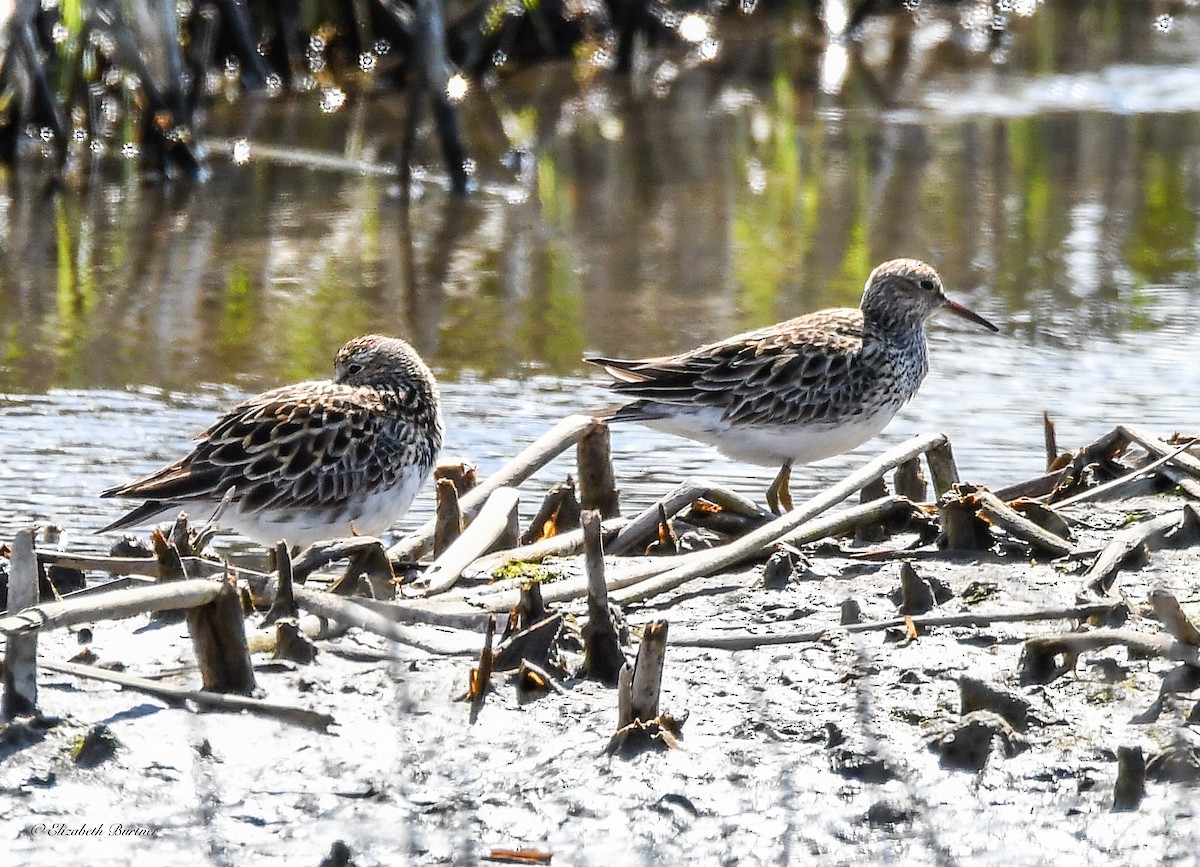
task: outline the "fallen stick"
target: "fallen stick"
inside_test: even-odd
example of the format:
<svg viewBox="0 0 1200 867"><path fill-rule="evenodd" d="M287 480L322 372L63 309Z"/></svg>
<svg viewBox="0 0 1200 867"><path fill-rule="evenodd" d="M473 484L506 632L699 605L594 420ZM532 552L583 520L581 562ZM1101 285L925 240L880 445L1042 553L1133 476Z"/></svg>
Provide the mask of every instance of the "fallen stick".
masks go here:
<svg viewBox="0 0 1200 867"><path fill-rule="evenodd" d="M1092 500L1111 493L1159 469L1190 447L1191 443L1181 446L1175 450L1160 456L1148 463L1104 484L1086 490L1071 497L1059 501L1054 504L1056 508L1060 508Z"/></svg>
<svg viewBox="0 0 1200 867"><path fill-rule="evenodd" d="M502 486L516 487L576 442L593 423L591 416L573 415L563 420L520 453L498 471L460 498L459 505L464 516L468 518L475 515L493 492ZM432 542L437 518L432 518L416 531L389 548L388 555L392 560L415 560L427 550Z"/></svg>
<svg viewBox="0 0 1200 867"><path fill-rule="evenodd" d="M860 526L890 519L905 513L911 514L919 508L913 502L902 496L892 494L851 508L839 513L807 522L780 539L778 543L796 546L816 541L823 538L845 535L855 532Z"/></svg>
<svg viewBox="0 0 1200 867"><path fill-rule="evenodd" d="M1170 455L1170 463L1187 472L1195 478L1200 480L1200 460L1187 453L1185 449L1197 443L1188 443L1184 448L1174 452L1161 440L1138 426L1128 425L1121 425L1118 429L1130 440L1136 443L1150 453L1158 457Z"/></svg>
<svg viewBox="0 0 1200 867"><path fill-rule="evenodd" d="M160 570L158 561L151 557L144 558L91 556L54 551L38 552L38 560L45 565L54 565L86 571L102 571L117 575L138 575L158 578Z"/></svg>
<svg viewBox="0 0 1200 867"><path fill-rule="evenodd" d="M627 553L636 545L653 537L659 525L660 510L665 511L668 516L673 516L697 499L703 498L736 512L756 517L763 514L751 501L728 489L702 478L691 477L686 479L662 498L632 518L607 547L609 554L618 555Z"/></svg>
<svg viewBox="0 0 1200 867"><path fill-rule="evenodd" d="M343 623L334 622L326 618L311 614L306 614L297 618L298 629L302 635L312 639L331 639L346 633L349 627ZM247 630L247 645L250 653L273 653L277 645L278 634L275 627Z"/></svg>
<svg viewBox="0 0 1200 867"><path fill-rule="evenodd" d="M671 590L697 577L725 569L762 552L793 532L805 522L847 498L878 477L917 455L944 448L948 441L944 434L926 434L911 439L889 450L828 490L809 500L806 504L735 541L719 548L705 550L675 558L673 567L665 573L614 593L612 599L622 605L646 599ZM946 470L943 466L943 482Z"/></svg>
<svg viewBox="0 0 1200 867"><path fill-rule="evenodd" d="M462 572L467 575L490 574L510 563L538 562L548 557L573 555L583 548L583 530L580 528L532 543L484 555L467 566ZM602 530L605 535L616 532L629 523L627 518L615 518L602 523ZM517 587L529 579L523 577L494 582L483 590L509 589L509 585Z"/></svg>
<svg viewBox="0 0 1200 867"><path fill-rule="evenodd" d="M295 588L294 594L297 605L301 608L317 615L384 636L390 639L434 654L451 655L472 655L476 652L474 636L468 634L444 636L448 640L444 643L421 635L396 623L377 613L349 600L324 592Z"/></svg>
<svg viewBox="0 0 1200 867"><path fill-rule="evenodd" d="M1066 619L1083 621L1093 617L1107 617L1124 603L1081 605L1063 608L989 614L979 613L901 617L880 621L834 625L814 630L799 631L791 630L754 633L743 630L723 632L684 632L672 638L672 645L733 650L742 650L765 646L812 642L837 633L860 633L907 627L909 623L921 630L938 627L986 627L996 623L1025 622Z"/></svg>
<svg viewBox="0 0 1200 867"><path fill-rule="evenodd" d="M469 608L461 598L446 595L426 601L410 603L403 601L380 600L362 596L343 597L346 601L365 608L395 623L424 624L478 632L487 621L488 611L478 608Z"/></svg>
<svg viewBox="0 0 1200 867"><path fill-rule="evenodd" d="M1166 466L1161 470L1161 474L1168 479L1190 497L1194 499L1200 499L1200 484L1184 471L1171 466Z"/></svg>
<svg viewBox="0 0 1200 867"><path fill-rule="evenodd" d="M536 675L541 681L545 683L547 689L555 692L560 695L568 695L567 690L553 678L547 670L541 666L522 657L518 671L518 678L524 677L527 672Z"/></svg>
<svg viewBox="0 0 1200 867"><path fill-rule="evenodd" d="M1067 467L1040 476L1010 485L995 491L996 496L1003 501L1008 502L1022 498L1040 498L1048 495L1054 491L1062 481L1068 472Z"/></svg>
<svg viewBox="0 0 1200 867"><path fill-rule="evenodd" d="M277 704L249 697L176 687L126 673L100 669L68 662L43 661L42 665L45 669L83 678L107 682L156 696L173 705L195 704L201 707L247 712L296 724L319 731L324 731L335 722L333 716L296 707Z"/></svg>
<svg viewBox="0 0 1200 867"><path fill-rule="evenodd" d="M903 498L892 495L836 514L805 523L780 539L779 543L800 545L833 535L851 532L864 522L877 521L917 507ZM633 586L677 567L705 551L674 557L655 558L607 570L606 587L609 593ZM467 604L480 606L484 610L496 612L509 610L517 601L520 584L528 579L513 579L469 590L460 597ZM548 603L561 603L585 596L588 589L586 576L543 584L543 596ZM773 547L774 542L763 547Z"/></svg>
<svg viewBox="0 0 1200 867"><path fill-rule="evenodd" d="M609 592L631 586L662 573L671 567L671 561L679 561L680 557L670 558L663 557L648 559L607 572L606 587ZM497 584L473 589L470 593L460 597L464 603L478 607L483 610L495 612L506 611L516 604L519 598L519 587L507 586L510 582L497 582ZM585 575L542 584L543 601L551 604L567 602L585 596L587 592L587 579Z"/></svg>
<svg viewBox="0 0 1200 867"><path fill-rule="evenodd" d="M446 592L458 581L467 566L486 552L489 547L509 530L512 516L518 506L519 492L514 488L502 487L495 490L477 516L463 532L429 568L423 576L427 584L426 595L430 596Z"/></svg>
<svg viewBox="0 0 1200 867"><path fill-rule="evenodd" d="M312 573L325 566L343 559L353 559L364 552L376 548L382 549L382 544L379 539L369 536L354 536L345 538L324 540L315 542L303 550L292 563L293 584L304 584Z"/></svg>
<svg viewBox="0 0 1200 867"><path fill-rule="evenodd" d="M160 585L93 594L86 597L36 605L0 618L0 633L7 635L23 635L39 630L50 630L93 621L120 619L155 611L186 609L210 603L220 590L221 583L210 579L184 579Z"/></svg>
<svg viewBox="0 0 1200 867"><path fill-rule="evenodd" d="M1017 512L991 492L981 489L975 494L980 504L979 511L995 524L1013 536L1055 556L1067 556L1075 549L1071 542L1044 528Z"/></svg>
<svg viewBox="0 0 1200 867"><path fill-rule="evenodd" d="M1079 657L1082 653L1101 649L1114 645L1122 645L1144 656L1157 656L1181 662L1193 667L1200 667L1200 647L1182 642L1165 635L1154 635L1123 629L1098 629L1088 632L1039 636L1025 640L1021 661L1020 679L1022 683L1047 683L1075 669Z"/></svg>
<svg viewBox="0 0 1200 867"><path fill-rule="evenodd" d="M134 575L155 578L161 578L161 569L157 560L152 557L143 558L95 556L56 551L38 551L38 559L44 566L54 565L86 571L100 571L122 576ZM207 557L184 556L179 560L190 577L201 578L224 574L227 570L232 574L265 575L256 571L231 566L225 562Z"/></svg>
<svg viewBox="0 0 1200 867"><path fill-rule="evenodd" d="M1184 525L1188 510L1184 509L1168 513L1125 529L1116 534L1102 549L1096 560L1081 578L1083 594L1105 595L1110 591L1116 576L1129 557L1151 541L1161 539Z"/></svg>

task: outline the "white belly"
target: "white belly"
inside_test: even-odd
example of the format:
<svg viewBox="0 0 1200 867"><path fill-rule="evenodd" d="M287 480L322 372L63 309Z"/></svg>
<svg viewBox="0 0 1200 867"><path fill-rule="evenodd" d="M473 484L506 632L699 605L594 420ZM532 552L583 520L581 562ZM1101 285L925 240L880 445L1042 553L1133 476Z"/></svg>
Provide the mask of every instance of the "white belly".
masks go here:
<svg viewBox="0 0 1200 867"><path fill-rule="evenodd" d="M720 410L711 408L669 418L650 420L642 423L655 429L714 445L724 454L732 459L767 465L780 465L789 460L801 465L847 452L870 440L882 432L895 414L895 410L881 412L836 424L742 425L732 427L722 419Z"/></svg>
<svg viewBox="0 0 1200 867"><path fill-rule="evenodd" d="M220 519L221 526L268 546L284 539L290 545L303 547L322 540L360 535L378 536L388 529L407 512L430 473L420 473L411 467L395 486L326 509L298 508L281 510L277 509L254 513L240 511L236 505L230 507Z"/></svg>

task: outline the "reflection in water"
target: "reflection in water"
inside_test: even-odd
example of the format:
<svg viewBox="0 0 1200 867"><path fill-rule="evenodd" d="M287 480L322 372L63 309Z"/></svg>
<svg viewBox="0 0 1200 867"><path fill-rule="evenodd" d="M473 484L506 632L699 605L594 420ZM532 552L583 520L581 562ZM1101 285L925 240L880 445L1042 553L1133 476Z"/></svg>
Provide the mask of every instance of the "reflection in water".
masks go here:
<svg viewBox="0 0 1200 867"><path fill-rule="evenodd" d="M1046 6L980 42L978 23L921 12L869 20L850 49L839 86L822 88L842 43L824 44L823 24L805 19L766 32L762 16L722 21L717 59L693 68L654 65L641 77L572 79L562 68L515 74L498 89L474 88L463 103L481 191L466 202L449 199L434 186L403 207L388 173L323 170L254 156L254 145L313 148L353 164L381 164L390 157L401 101L366 96L327 116L300 97L214 107L213 136L252 143L235 163L215 161L213 180L201 187L157 188L120 171L71 190L44 189L29 169L0 193L0 391L31 396L0 403L0 473L20 478L96 439L90 426L59 448L48 444L76 418L91 423L89 389L103 389L106 425L136 417L93 463L152 465L176 455L182 435L205 426L189 409L207 403L206 382L254 391L289 380L328 375L333 351L350 336L375 330L405 335L434 364L459 408L461 451L482 461L489 435L501 438L500 455L573 408L603 406L605 395L577 387L585 351L634 356L672 352L822 306L855 304L872 265L898 255L935 262L950 291L1005 327L1006 337L990 340L934 325L933 375L887 436L938 426L971 439L956 450L1005 480L1036 467L1041 408L1078 423L1063 439L1084 439L1118 418L1197 426L1197 385L1172 373L1200 356L1193 311L1197 302L1198 105L1157 104L1158 83L1196 74L1200 13L1181 8L1168 31L1153 30L1140 3ZM666 448L707 473L714 453L640 431L629 435L630 451ZM1049 99L1064 84L1087 84L1079 105ZM119 390L149 386L181 400L134 395L124 404ZM31 512L50 513L55 492L42 491ZM161 438L140 433L141 420L164 427ZM81 496L104 485L63 483ZM20 428L12 420L41 412L45 417ZM718 465L739 483L746 467Z"/></svg>

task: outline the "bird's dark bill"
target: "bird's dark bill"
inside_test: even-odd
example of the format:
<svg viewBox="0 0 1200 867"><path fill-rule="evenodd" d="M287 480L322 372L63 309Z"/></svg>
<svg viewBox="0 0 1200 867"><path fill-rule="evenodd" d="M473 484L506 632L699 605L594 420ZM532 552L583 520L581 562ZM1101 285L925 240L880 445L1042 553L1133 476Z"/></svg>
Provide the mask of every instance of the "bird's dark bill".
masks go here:
<svg viewBox="0 0 1200 867"><path fill-rule="evenodd" d="M962 318L980 325L988 329L993 332L999 332L999 328L986 319L968 308L950 299L945 299L945 308L954 314Z"/></svg>

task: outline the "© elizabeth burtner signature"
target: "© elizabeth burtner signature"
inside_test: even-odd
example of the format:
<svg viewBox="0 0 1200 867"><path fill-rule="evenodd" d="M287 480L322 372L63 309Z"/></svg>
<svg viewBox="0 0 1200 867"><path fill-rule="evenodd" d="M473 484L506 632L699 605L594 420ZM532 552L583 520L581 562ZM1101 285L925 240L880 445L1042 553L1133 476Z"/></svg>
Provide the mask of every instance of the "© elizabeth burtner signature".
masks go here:
<svg viewBox="0 0 1200 867"><path fill-rule="evenodd" d="M153 837L155 833L154 829L145 826L129 825L121 823L91 824L85 822L78 825L63 823L38 823L28 826L27 833L33 837L122 837Z"/></svg>

